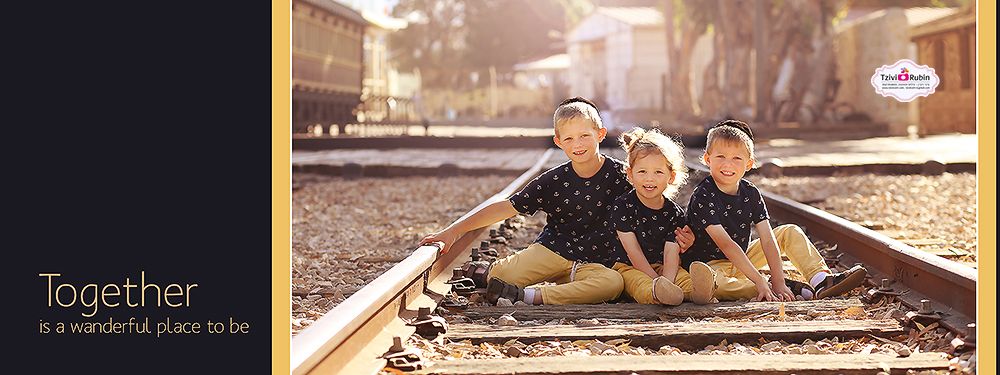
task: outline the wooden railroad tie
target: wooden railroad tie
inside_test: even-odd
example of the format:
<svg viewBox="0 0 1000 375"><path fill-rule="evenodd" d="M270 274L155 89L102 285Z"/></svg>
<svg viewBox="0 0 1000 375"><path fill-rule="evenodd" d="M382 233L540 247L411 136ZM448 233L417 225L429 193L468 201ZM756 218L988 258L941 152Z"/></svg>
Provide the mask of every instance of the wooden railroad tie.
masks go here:
<svg viewBox="0 0 1000 375"><path fill-rule="evenodd" d="M801 342L807 339L818 340L831 337L838 337L842 339L857 338L869 335L884 337L903 334L904 328L895 319L877 320L845 320L733 322L710 322L624 324L601 326L551 325L533 326L491 326L472 324L453 324L445 337L452 341L470 340L475 345L483 342L502 343L515 339L526 344L541 341L559 340L564 341L595 339L603 341L618 339L629 339L632 346L656 348L668 345L684 350L697 350L709 345L715 345L725 339L729 342L752 343L762 338L769 341Z"/></svg>
<svg viewBox="0 0 1000 375"><path fill-rule="evenodd" d="M885 371L894 374L905 374L907 370L948 370L948 360L940 353L917 353L907 357L877 354L779 355L690 355L668 356L641 356L549 357L442 361L416 374L556 374L564 375L577 374L630 374L634 373L651 374L766 374L811 373L872 374L879 371Z"/></svg>
<svg viewBox="0 0 1000 375"><path fill-rule="evenodd" d="M725 302L708 305L698 305L686 303L679 306L667 307L656 305L628 304L563 305L499 306L471 306L454 313L476 320L498 317L511 312L519 321L539 320L595 318L600 319L634 319L650 321L691 318L710 318L715 317L728 318L751 317L772 312L777 315L780 304L784 304L786 315L800 315L812 312L821 314L838 313L853 307L863 308L862 302L857 298L829 299L807 301L783 302Z"/></svg>

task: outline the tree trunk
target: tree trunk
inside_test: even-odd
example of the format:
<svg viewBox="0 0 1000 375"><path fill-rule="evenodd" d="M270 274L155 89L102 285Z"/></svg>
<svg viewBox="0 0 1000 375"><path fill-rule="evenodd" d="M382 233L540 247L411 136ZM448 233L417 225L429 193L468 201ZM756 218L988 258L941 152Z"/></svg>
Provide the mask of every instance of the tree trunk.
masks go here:
<svg viewBox="0 0 1000 375"><path fill-rule="evenodd" d="M716 30L713 35L713 46L714 56L707 66L703 74L703 90L700 104L702 117L717 118L723 111L725 98L722 92L719 80L719 75L723 59L719 56L723 51L724 47L721 34Z"/></svg>
<svg viewBox="0 0 1000 375"><path fill-rule="evenodd" d="M721 29L726 49L725 58L725 84L726 90L724 111L729 115L742 116L749 108L749 86L750 46L752 42L749 37L752 32L752 21L750 3L746 1L718 1L718 16L716 24Z"/></svg>
<svg viewBox="0 0 1000 375"><path fill-rule="evenodd" d="M675 45L674 28L674 13L673 0L662 0L665 29L666 55L667 63L665 78L662 82L665 86L663 92L664 98L662 98L668 113L672 113L677 111L679 107L675 101L675 96L673 92L673 87L674 81L677 76L676 72L678 63L678 56Z"/></svg>
<svg viewBox="0 0 1000 375"><path fill-rule="evenodd" d="M770 31L769 25L771 5L769 0L754 0L754 20L753 33L755 53L755 91L754 99L755 105L754 118L755 122L762 122L766 121L770 101L769 98L768 82L770 81L771 69L769 46L768 44Z"/></svg>

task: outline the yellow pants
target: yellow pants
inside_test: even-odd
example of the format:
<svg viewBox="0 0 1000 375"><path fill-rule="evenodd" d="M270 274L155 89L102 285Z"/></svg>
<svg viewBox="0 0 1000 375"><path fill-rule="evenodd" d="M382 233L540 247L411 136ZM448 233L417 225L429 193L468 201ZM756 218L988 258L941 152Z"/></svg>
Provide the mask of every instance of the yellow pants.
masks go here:
<svg viewBox="0 0 1000 375"><path fill-rule="evenodd" d="M807 281L820 271L831 272L816 248L797 225L791 224L786 224L773 229L773 233L781 253L787 256L794 267L804 276ZM720 300L752 299L757 297L756 285L751 281L727 259L708 261L709 266L715 270L717 289L714 296ZM760 269L768 264L759 239L750 243L747 253L748 258L755 267ZM683 275L687 280L682 279L682 273L678 272L676 284L684 289L686 297L691 287L686 288L681 285L685 282L690 286L690 277L686 272Z"/></svg>
<svg viewBox="0 0 1000 375"><path fill-rule="evenodd" d="M558 284L554 286L544 286L537 288L542 294L543 304L588 304L605 302L617 298L623 289L623 280L619 273L600 264L592 263L578 264L574 273L574 262L566 259L538 243L534 243L522 251L495 261L489 273L489 278L496 278L522 288L542 282L549 281Z"/></svg>
<svg viewBox="0 0 1000 375"><path fill-rule="evenodd" d="M614 270L620 273L624 283L624 289L637 303L644 304L658 304L653 297L652 290L653 278L642 271L624 263L618 262L613 267ZM683 268L679 268L675 278L674 283L684 291L685 299L689 301L689 296L692 291L692 283L689 275ZM657 274L662 274L662 264L650 264Z"/></svg>

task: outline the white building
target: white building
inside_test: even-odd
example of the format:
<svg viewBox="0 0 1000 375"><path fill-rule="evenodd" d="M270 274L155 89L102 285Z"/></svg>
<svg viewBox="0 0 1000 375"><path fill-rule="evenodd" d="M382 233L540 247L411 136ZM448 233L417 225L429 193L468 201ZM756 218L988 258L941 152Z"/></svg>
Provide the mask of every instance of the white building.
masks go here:
<svg viewBox="0 0 1000 375"><path fill-rule="evenodd" d="M578 95L591 98L618 123L639 121L650 114L662 112L663 104L663 77L667 70L665 31L662 13L658 9L650 7L599 7L569 32L567 36L567 48L570 59L569 77L570 95Z"/></svg>
<svg viewBox="0 0 1000 375"><path fill-rule="evenodd" d="M887 123L891 134L901 135L906 134L908 125L919 123L918 100L906 103L883 97L872 88L870 78L876 69L884 65L890 65L901 59L917 60L917 46L910 40L911 29L957 12L957 8L919 8L858 9L853 11L854 18L838 24L835 30L834 49L836 53L836 76L840 83L837 93L836 102L838 106L850 108L854 111L865 114L874 122Z"/></svg>

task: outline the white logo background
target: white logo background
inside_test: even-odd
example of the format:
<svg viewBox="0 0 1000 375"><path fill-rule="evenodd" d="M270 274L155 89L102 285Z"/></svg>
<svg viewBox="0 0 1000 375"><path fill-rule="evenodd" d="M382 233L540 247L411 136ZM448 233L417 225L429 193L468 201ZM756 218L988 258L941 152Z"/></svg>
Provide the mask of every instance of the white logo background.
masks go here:
<svg viewBox="0 0 1000 375"><path fill-rule="evenodd" d="M925 97L934 93L940 81L933 68L923 65L919 65L908 59L902 59L891 65L884 65L876 69L870 81L877 93L885 97L891 97L901 102L910 102L921 96ZM907 70L907 74L902 74L903 67Z"/></svg>

